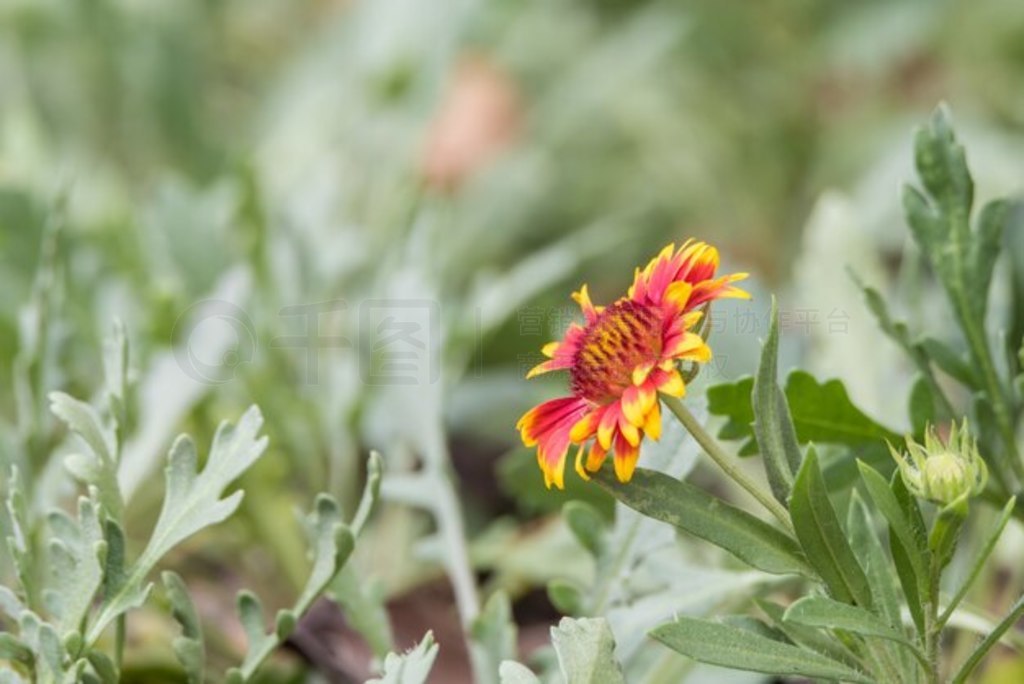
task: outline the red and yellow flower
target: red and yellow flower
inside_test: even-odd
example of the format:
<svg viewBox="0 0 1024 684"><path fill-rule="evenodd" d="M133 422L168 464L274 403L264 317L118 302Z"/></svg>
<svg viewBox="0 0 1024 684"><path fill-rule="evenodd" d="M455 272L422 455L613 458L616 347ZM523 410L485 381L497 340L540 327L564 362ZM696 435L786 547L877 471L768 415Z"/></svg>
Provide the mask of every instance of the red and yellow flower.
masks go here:
<svg viewBox="0 0 1024 684"><path fill-rule="evenodd" d="M516 424L526 447L537 446L537 459L547 486L564 487L565 458L570 444L579 445L575 469L585 480L600 467L611 452L617 477L622 483L630 481L638 459L640 443L645 436L657 440L661 432L661 414L658 393L681 398L687 390L677 362L703 363L711 359L711 349L695 329L704 314L703 306L718 298L750 296L732 284L747 277L744 272L716 277L719 260L717 249L702 242L688 241L677 249L670 244L642 270L638 269L626 296L605 307L593 305L585 285L573 295L584 316L583 324L571 323L562 340L550 343L541 350L548 359L528 372L527 378L554 370L569 370L571 395L544 402L527 412Z"/></svg>

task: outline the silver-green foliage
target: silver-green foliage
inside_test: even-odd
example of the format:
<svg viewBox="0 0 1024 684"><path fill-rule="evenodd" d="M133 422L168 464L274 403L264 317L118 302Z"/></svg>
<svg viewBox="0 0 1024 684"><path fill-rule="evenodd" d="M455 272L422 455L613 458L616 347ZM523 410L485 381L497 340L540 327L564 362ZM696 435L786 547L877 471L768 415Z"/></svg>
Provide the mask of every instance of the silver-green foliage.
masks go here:
<svg viewBox="0 0 1024 684"><path fill-rule="evenodd" d="M17 468L12 468L5 484L9 548L19 586L0 588L0 608L15 628L0 637L0 655L9 665L3 677L14 682L21 676L39 682L115 682L119 679L127 615L146 602L152 590L150 575L172 549L202 530L223 521L236 511L245 493L227 490L265 451L268 439L260 434L264 419L256 405L249 408L235 424L221 423L202 468L194 441L182 434L170 448L164 471L165 491L161 511L142 552L134 560L127 555L124 533L124 501L118 484L119 444L125 410L127 347L123 330L117 328L107 351L107 391L100 409L58 391L50 394L51 408L77 438L81 447L64 461L66 468L87 492L78 498L75 517L58 508L35 520ZM307 519L312 561L309 579L291 609L278 611L273 632L265 633L260 601L248 591L239 595L239 613L250 642L242 664L228 673L227 681L246 682L335 578L354 547L354 533L342 521L338 505L329 495L321 494ZM171 644L190 682L202 682L206 668L202 628L183 579L173 572L163 572L163 582L172 610L183 631ZM356 532L363 527L377 499L380 477L380 458L375 453L370 459L368 484L355 519ZM114 626L113 641L104 640Z"/></svg>

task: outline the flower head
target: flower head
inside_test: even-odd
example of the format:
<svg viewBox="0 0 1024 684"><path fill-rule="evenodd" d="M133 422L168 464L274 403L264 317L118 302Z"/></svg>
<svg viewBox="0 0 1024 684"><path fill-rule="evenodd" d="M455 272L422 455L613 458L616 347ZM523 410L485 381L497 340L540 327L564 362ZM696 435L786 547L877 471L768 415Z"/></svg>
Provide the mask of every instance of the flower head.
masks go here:
<svg viewBox="0 0 1024 684"><path fill-rule="evenodd" d="M660 438L661 418L658 392L680 398L687 390L677 362L703 363L711 359L711 350L702 336L694 331L704 314L703 306L718 298L749 296L732 284L746 277L743 273L715 277L720 258L716 249L702 242L689 241L677 249L670 244L642 270L638 269L626 296L605 307L593 305L585 285L572 296L582 310L584 321L570 325L563 339L546 345L542 351L548 359L529 371L528 378L555 370L569 370L571 395L542 403L526 413L516 424L526 447L537 446L538 461L547 485L563 488L565 459L570 444L579 445L575 469L585 479L600 468L609 453L613 453L616 476L624 483L632 478L643 437Z"/></svg>
<svg viewBox="0 0 1024 684"><path fill-rule="evenodd" d="M942 440L932 427L927 430L923 446L909 437L905 438L910 460L900 454L890 444L890 450L900 469L902 477L909 491L914 495L944 506L956 503L978 494L984 489L988 474L987 467L978 450L976 442L969 433L966 421L960 428L954 423L947 440Z"/></svg>

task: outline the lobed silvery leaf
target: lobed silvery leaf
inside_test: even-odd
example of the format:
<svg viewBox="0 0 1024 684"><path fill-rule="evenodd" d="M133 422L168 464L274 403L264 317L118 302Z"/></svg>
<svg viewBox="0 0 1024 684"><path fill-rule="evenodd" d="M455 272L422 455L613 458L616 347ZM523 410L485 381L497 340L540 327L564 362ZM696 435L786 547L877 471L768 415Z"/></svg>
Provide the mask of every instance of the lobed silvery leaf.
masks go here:
<svg viewBox="0 0 1024 684"><path fill-rule="evenodd" d="M313 511L308 518L308 528L312 537L313 566L304 588L292 608L278 611L273 631L265 631L263 608L257 596L249 591L240 591L237 601L239 617L247 636L248 648L242 664L226 673L226 681L232 683L248 681L265 660L294 630L299 618L307 612L317 597L324 592L328 585L348 558L354 547L354 539L351 532L341 521L340 511L334 499L324 493L317 497Z"/></svg>
<svg viewBox="0 0 1024 684"><path fill-rule="evenodd" d="M204 528L222 521L232 514L240 503L244 492L238 490L226 498L221 498L225 489L261 456L267 445L267 437L257 437L263 423L262 415L256 406L251 406L243 415L235 427L224 421L216 432L207 463L202 470L198 471L198 460L194 443L188 436L180 436L171 448L165 473L167 487L160 515L148 545L142 556L143 559L155 561L183 540Z"/></svg>
<svg viewBox="0 0 1024 684"><path fill-rule="evenodd" d="M103 580L103 567L107 550L107 543L104 537L98 501L82 496L79 500L77 521L60 510L51 512L48 517L49 532L53 535L48 545L51 578L48 603L56 607L59 628L63 633L80 630Z"/></svg>
<svg viewBox="0 0 1024 684"><path fill-rule="evenodd" d="M66 653L60 638L54 626L40 619L38 615L30 611L26 611L22 613L18 624L22 641L34 653L34 665L35 681L39 684L53 684L62 683L68 680L68 674L64 665Z"/></svg>
<svg viewBox="0 0 1024 684"><path fill-rule="evenodd" d="M327 591L328 595L344 609L346 617L353 626L366 640L377 657L384 658L393 647L394 640L383 594L375 583L359 576L352 564L344 564L332 580ZM383 466L380 454L372 450L367 465L367 475L362 495L351 525L352 534L356 539L361 534L380 497Z"/></svg>
<svg viewBox="0 0 1024 684"><path fill-rule="evenodd" d="M8 587L0 585L0 611L13 620L17 621L26 608L16 594Z"/></svg>
<svg viewBox="0 0 1024 684"><path fill-rule="evenodd" d="M222 499L225 489L257 460L266 447L267 439L258 435L263 422L259 409L254 405L245 412L235 427L224 421L217 430L206 465L200 472L194 442L183 434L171 447L165 472L166 490L160 514L146 547L134 565L128 570L124 563L123 534L116 524L108 523L108 559L107 588L104 604L88 632L87 644L95 643L106 627L119 615L141 604L149 593L149 585L143 586L144 580L160 559L177 544L206 527L221 522L236 510L243 495L241 489Z"/></svg>
<svg viewBox="0 0 1024 684"><path fill-rule="evenodd" d="M403 654L389 653L384 661L382 675L378 678L368 680L365 684L426 684L438 652L438 646L434 641L432 633L428 632L416 647Z"/></svg>
<svg viewBox="0 0 1024 684"><path fill-rule="evenodd" d="M205 648L201 624L185 583L179 575L171 571L164 571L161 576L167 596L172 608L172 614L182 627L182 634L173 640L171 645L176 657L183 667L189 684L201 684L204 678L205 658Z"/></svg>
<svg viewBox="0 0 1024 684"><path fill-rule="evenodd" d="M100 502L109 515L119 519L123 509L123 502L117 479L118 464L117 459L118 448L115 435L105 424L95 408L62 392L51 392L49 396L51 412L67 425L84 443L88 449L84 452L76 452L66 459L65 466L74 477L86 485L93 485L98 489Z"/></svg>
<svg viewBox="0 0 1024 684"><path fill-rule="evenodd" d="M14 570L23 591L25 602L28 607L35 607L39 599L38 577L35 557L30 546L30 519L19 470L12 465L7 485L8 489L5 503L10 530L10 534L6 540L8 551L14 566ZM14 604L8 599L3 607Z"/></svg>
<svg viewBox="0 0 1024 684"><path fill-rule="evenodd" d="M602 618L564 618L551 631L553 645L557 654L561 671L567 684L626 684L619 666L614 657L615 641L607 622Z"/></svg>

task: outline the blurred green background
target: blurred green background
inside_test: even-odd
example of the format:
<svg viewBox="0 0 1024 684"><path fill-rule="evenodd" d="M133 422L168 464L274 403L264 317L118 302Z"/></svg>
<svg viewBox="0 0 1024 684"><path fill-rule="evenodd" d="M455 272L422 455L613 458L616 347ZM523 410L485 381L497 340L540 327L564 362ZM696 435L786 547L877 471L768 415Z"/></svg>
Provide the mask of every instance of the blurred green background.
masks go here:
<svg viewBox="0 0 1024 684"><path fill-rule="evenodd" d="M382 640L403 648L431 628L443 646L438 682L465 681L468 666L446 568L453 534L464 536L474 592L510 591L525 652L542 643L556 612L543 591L548 578L593 572L555 514L567 497L549 491L512 427L523 409L560 391L562 380L523 382L540 348L570 320L568 293L586 281L600 302L616 297L639 266L666 243L696 236L720 246L726 268L753 272L753 304L728 304L708 382L751 371L763 328L742 325L743 311L763 318L767 291L777 291L793 316L783 352L823 375L842 375L859 403L873 415L888 416L909 380L887 343L879 343L843 265L880 285L910 281L896 188L911 176L910 131L941 99L951 103L983 197L1024 191L1024 4L1016 0L695 2L398 0L0 0L0 386L0 455L29 474L38 507L69 501L72 488L52 454L67 451L66 436L46 410L45 390L60 389L88 398L102 384L101 347L117 317L128 326L136 388L124 481L137 527L128 534L142 539L160 507L159 461L174 435L186 429L206 445L218 422L257 402L267 417L272 451L246 479L242 516L198 538L178 560L210 626L214 666L236 658L241 637L229 624L234 588L254 586L272 607L287 603L307 572L296 511L323 489L354 506L368 448L381 448L390 473L412 472L426 464L454 473L458 520L410 503L397 485L356 555L365 600L391 617ZM412 388L367 380L375 358L360 306L372 300L434 301L436 378ZM313 614L272 676L322 675L333 681L361 681L377 648L372 629L328 606ZM148 647L175 629L158 616L132 624L136 681L174 680L171 653ZM927 291L906 301L906 315L926 319L938 306ZM287 340L306 335L310 319L316 324L314 352ZM569 493L611 506L572 478Z"/></svg>

